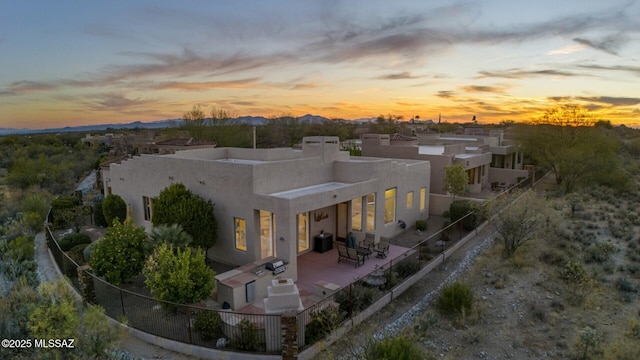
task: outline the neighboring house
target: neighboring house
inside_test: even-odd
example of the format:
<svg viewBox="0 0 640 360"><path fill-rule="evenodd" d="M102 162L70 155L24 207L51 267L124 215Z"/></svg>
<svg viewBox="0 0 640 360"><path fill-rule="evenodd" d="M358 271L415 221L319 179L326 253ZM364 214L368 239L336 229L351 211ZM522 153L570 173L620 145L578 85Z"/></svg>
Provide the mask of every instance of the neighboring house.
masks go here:
<svg viewBox="0 0 640 360"><path fill-rule="evenodd" d="M351 230L361 240L366 232L375 234L376 238L394 236L403 230L399 221L410 224L428 217L428 202L430 167L429 161L362 157L351 157L348 152L341 151L338 137L304 137L301 150L285 148L271 149L213 148L180 151L170 155L147 155L137 156L103 170L104 186L123 198L130 208L136 224L151 230L152 199L172 183L182 183L194 193L214 203L219 234L217 244L208 250L208 257L217 261L234 265L242 265L273 257L283 260L288 265L284 276L297 280L297 256L314 249L313 238L322 231L333 234L335 240L344 240ZM234 272L236 289L245 289L243 282L256 277L253 269L246 265L247 276ZM243 293L234 295L233 308L245 305ZM266 283L257 283L256 296L266 294Z"/></svg>
<svg viewBox="0 0 640 360"><path fill-rule="evenodd" d="M155 147L156 151L153 153L166 154L172 154L178 151L184 150L199 149L213 148L217 146L217 143L212 141L200 140L192 138L177 138L168 140L156 142Z"/></svg>

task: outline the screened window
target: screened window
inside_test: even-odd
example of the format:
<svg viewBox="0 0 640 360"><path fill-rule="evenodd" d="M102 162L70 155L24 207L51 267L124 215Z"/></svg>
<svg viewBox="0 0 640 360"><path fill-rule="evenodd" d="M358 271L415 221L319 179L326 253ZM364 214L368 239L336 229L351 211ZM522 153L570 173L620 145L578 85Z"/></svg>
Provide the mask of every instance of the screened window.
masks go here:
<svg viewBox="0 0 640 360"><path fill-rule="evenodd" d="M239 250L246 251L247 249L246 234L246 220L241 218L234 218L235 243L235 247Z"/></svg>
<svg viewBox="0 0 640 360"><path fill-rule="evenodd" d="M368 194L366 197L367 201L367 208L366 206L367 214L367 231L370 231L375 230L375 215L376 199L376 195L377 194L373 193L372 194Z"/></svg>
<svg viewBox="0 0 640 360"><path fill-rule="evenodd" d="M273 214L270 212L261 210L259 211L260 221L260 230L261 250L261 254L262 258L273 256L273 240L274 236L273 221Z"/></svg>
<svg viewBox="0 0 640 360"><path fill-rule="evenodd" d="M413 191L409 191L407 194L406 201L406 206L408 209L413 207L413 203L414 193Z"/></svg>
<svg viewBox="0 0 640 360"><path fill-rule="evenodd" d="M357 231L361 231L362 229L362 213L363 209L362 204L362 197L352 199L351 203L352 207L352 230Z"/></svg>
<svg viewBox="0 0 640 360"><path fill-rule="evenodd" d="M301 213L297 215L297 225L298 247L298 252L302 252L308 250L310 245L309 244L308 218L308 213Z"/></svg>
<svg viewBox="0 0 640 360"><path fill-rule="evenodd" d="M144 218L147 222L152 220L152 206L153 198L152 198L144 196L143 197Z"/></svg>
<svg viewBox="0 0 640 360"><path fill-rule="evenodd" d="M384 219L386 225L390 223L395 222L396 212L396 188L392 188L385 191L385 202L384 206L385 214Z"/></svg>

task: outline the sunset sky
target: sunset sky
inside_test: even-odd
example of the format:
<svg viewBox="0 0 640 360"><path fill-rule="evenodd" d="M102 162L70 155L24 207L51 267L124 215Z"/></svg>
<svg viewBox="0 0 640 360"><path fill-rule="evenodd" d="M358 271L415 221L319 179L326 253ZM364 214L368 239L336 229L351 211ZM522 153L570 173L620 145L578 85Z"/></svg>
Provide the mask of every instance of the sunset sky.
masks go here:
<svg viewBox="0 0 640 360"><path fill-rule="evenodd" d="M195 105L222 108L238 116L319 115L331 118L357 119L389 114L436 120L441 113L443 121L470 121L474 114L480 122L519 121L531 119L564 100L587 108L598 118L633 126L640 126L640 1L547 1L490 0L482 1L209 1L64 1L0 1L0 127L42 128L178 118Z"/></svg>

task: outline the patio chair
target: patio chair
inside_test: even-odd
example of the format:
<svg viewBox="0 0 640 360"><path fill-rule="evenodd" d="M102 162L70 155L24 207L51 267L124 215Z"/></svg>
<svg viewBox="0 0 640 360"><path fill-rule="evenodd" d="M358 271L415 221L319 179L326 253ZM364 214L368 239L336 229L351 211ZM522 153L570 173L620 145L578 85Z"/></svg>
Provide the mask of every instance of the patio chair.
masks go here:
<svg viewBox="0 0 640 360"><path fill-rule="evenodd" d="M377 258L381 258L383 259L387 257L387 253L389 252L390 241L389 239L385 237L381 237L379 243L374 247L374 251L376 251L376 256Z"/></svg>
<svg viewBox="0 0 640 360"><path fill-rule="evenodd" d="M375 244L375 234L371 233L366 233L364 238L363 240L359 242L358 247L360 248L364 248L372 251Z"/></svg>

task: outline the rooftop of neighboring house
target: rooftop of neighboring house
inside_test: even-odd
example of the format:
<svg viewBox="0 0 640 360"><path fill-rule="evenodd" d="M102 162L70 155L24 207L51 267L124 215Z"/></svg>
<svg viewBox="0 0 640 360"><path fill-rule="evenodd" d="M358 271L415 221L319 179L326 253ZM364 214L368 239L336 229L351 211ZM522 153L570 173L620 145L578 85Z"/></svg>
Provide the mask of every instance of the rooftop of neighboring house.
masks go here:
<svg viewBox="0 0 640 360"><path fill-rule="evenodd" d="M175 138L167 140L156 142L156 145L161 146L179 146L183 147L200 146L215 146L218 144L215 142L191 138Z"/></svg>

